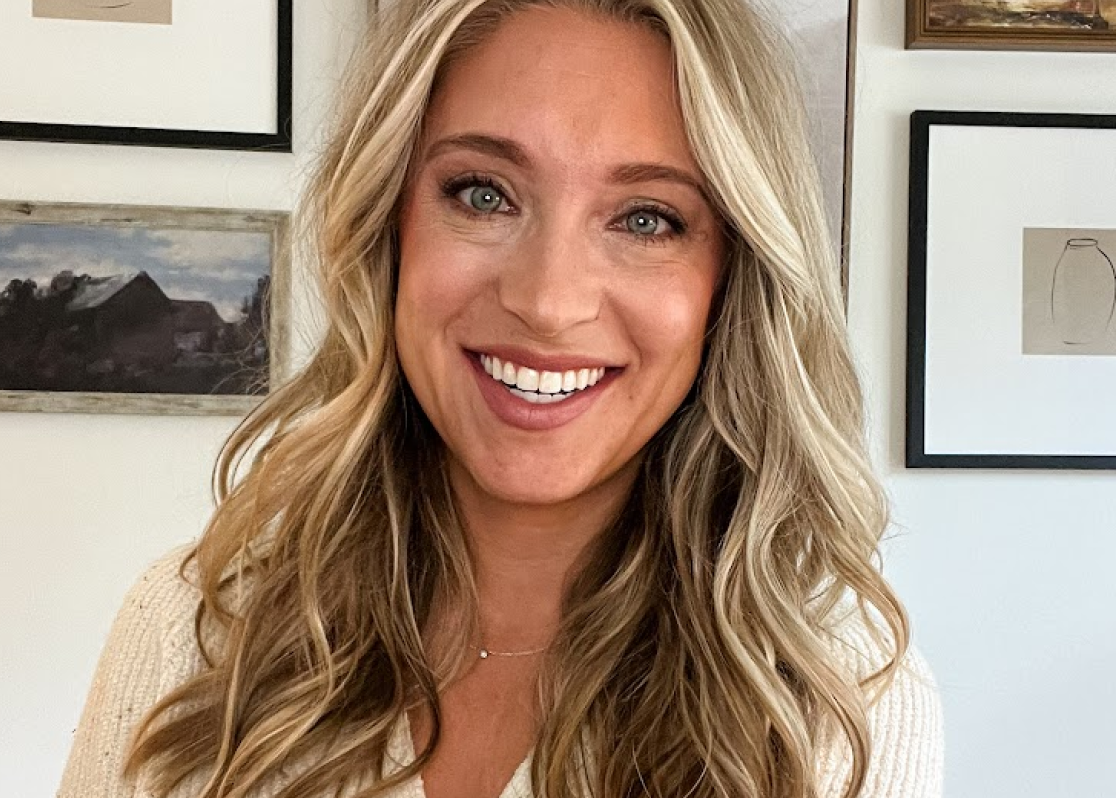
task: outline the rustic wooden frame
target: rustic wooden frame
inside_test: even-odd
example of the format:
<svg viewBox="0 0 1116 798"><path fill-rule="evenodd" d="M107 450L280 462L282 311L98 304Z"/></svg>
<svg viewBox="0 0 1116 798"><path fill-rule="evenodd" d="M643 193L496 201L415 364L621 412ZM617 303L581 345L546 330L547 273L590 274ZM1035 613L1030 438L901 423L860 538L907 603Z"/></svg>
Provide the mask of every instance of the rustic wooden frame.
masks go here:
<svg viewBox="0 0 1116 798"><path fill-rule="evenodd" d="M906 48L911 49L1081 51L1116 51L1116 26L1107 31L1042 29L1018 27L955 27L935 26L930 23L930 0L906 0Z"/></svg>
<svg viewBox="0 0 1116 798"><path fill-rule="evenodd" d="M0 202L0 224L57 224L147 228L267 232L271 234L271 283L267 313L269 344L269 390L273 391L287 373L288 316L290 304L290 253L289 238L290 216L287 212L112 205ZM92 413L180 415L242 415L258 405L263 396L69 392L0 390L0 411Z"/></svg>

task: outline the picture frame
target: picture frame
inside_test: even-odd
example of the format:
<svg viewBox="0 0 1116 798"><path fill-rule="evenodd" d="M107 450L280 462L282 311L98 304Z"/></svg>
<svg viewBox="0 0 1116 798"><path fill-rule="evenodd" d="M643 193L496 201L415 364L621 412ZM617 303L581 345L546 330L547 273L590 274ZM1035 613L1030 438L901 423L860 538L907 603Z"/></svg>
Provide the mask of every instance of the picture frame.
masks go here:
<svg viewBox="0 0 1116 798"><path fill-rule="evenodd" d="M1116 51L1116 0L906 0L906 48L1068 51Z"/></svg>
<svg viewBox="0 0 1116 798"><path fill-rule="evenodd" d="M916 111L911 118L907 333L906 466L916 468L1116 469L1116 418L1111 409L1116 390L1116 130L1116 115Z"/></svg>
<svg viewBox="0 0 1116 798"><path fill-rule="evenodd" d="M288 212L130 206L1 202L0 207L0 411L193 415L239 415L248 412L284 377L289 290Z"/></svg>
<svg viewBox="0 0 1116 798"><path fill-rule="evenodd" d="M113 4L122 10L89 12L90 4L73 0L30 0L0 4L0 96L4 96L0 139L14 140L289 153L292 149L292 0L246 0L233 4L207 0L175 4L172 17L103 17L139 5L164 3L169 15L170 0L145 0L141 3Z"/></svg>
<svg viewBox="0 0 1116 798"><path fill-rule="evenodd" d="M854 107L857 0L784 0L779 6L779 12L786 21L790 40L797 50L800 78L810 123L809 131L823 193L823 200L833 247L838 257L842 290L847 302L849 279L849 265L847 257L851 219L852 149L854 117L852 111Z"/></svg>

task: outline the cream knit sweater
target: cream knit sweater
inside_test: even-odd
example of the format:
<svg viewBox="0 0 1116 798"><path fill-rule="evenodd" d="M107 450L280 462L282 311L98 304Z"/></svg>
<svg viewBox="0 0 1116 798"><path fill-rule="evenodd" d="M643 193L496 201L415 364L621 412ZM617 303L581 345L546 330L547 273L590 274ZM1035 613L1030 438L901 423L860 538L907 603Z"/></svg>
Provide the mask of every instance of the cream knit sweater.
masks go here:
<svg viewBox="0 0 1116 798"><path fill-rule="evenodd" d="M152 798L142 776L137 783L120 776L128 738L146 711L161 697L199 670L203 664L194 636L194 613L200 597L198 590L178 575L184 551L179 549L155 563L132 589L115 622L99 662L57 798ZM923 659L912 650L888 692L871 710L870 723L874 750L867 783L859 798L938 798L941 794L943 746L940 701L931 675ZM847 620L839 627L842 655L855 673L865 674L877 664L871 653L877 649L861 623ZM830 750L818 763L823 798L838 798L848 773L846 751ZM390 770L414 759L409 729L401 723L389 748ZM531 798L528 759L522 763L499 798ZM425 798L420 778L397 790L390 798ZM197 781L180 785L172 798L194 798L202 785ZM263 788L260 798L275 794L273 788Z"/></svg>

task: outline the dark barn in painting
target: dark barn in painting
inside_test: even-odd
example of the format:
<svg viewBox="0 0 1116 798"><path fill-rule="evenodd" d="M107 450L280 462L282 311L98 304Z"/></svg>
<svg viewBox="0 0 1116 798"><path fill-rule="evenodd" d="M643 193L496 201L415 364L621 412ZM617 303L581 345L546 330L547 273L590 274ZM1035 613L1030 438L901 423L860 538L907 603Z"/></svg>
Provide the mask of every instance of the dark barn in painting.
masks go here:
<svg viewBox="0 0 1116 798"><path fill-rule="evenodd" d="M174 339L165 321L173 311L173 304L146 272L133 275L124 275L90 280L78 286L65 306L65 327L61 334L84 344L87 353L95 359L86 367L102 373L118 371L137 373L147 370L166 368L175 358ZM48 350L46 360L51 360Z"/></svg>
<svg viewBox="0 0 1116 798"><path fill-rule="evenodd" d="M170 299L146 271L95 278L63 271L43 290L30 281L12 280L0 295L0 389L209 395L213 394L238 395L265 393L267 386L267 347L257 341L264 334L263 323L250 310L265 301L266 296L244 297L242 319L226 323L209 301ZM262 294L268 283L262 280L257 292Z"/></svg>

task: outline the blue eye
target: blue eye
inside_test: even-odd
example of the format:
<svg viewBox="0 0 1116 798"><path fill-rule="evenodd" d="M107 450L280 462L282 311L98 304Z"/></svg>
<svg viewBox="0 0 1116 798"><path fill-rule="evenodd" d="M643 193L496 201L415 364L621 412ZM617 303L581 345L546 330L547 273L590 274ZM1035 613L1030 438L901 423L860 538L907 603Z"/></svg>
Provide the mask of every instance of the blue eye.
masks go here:
<svg viewBox="0 0 1116 798"><path fill-rule="evenodd" d="M629 214L626 218L626 226L629 232L641 236L652 236L663 232L659 226L664 224L669 228L669 224L660 214L644 210L638 210Z"/></svg>
<svg viewBox="0 0 1116 798"><path fill-rule="evenodd" d="M622 229L631 235L641 243L665 243L669 240L686 233L687 225L681 217L666 208L655 205L638 207L629 211L621 220Z"/></svg>
<svg viewBox="0 0 1116 798"><path fill-rule="evenodd" d="M482 213L491 213L497 211L504 201L503 195L493 187L477 185L459 192L459 196L471 207L475 210Z"/></svg>
<svg viewBox="0 0 1116 798"><path fill-rule="evenodd" d="M470 174L458 176L447 181L442 185L443 193L462 205L466 211L482 215L488 215L511 210L505 192L490 178L483 175Z"/></svg>

